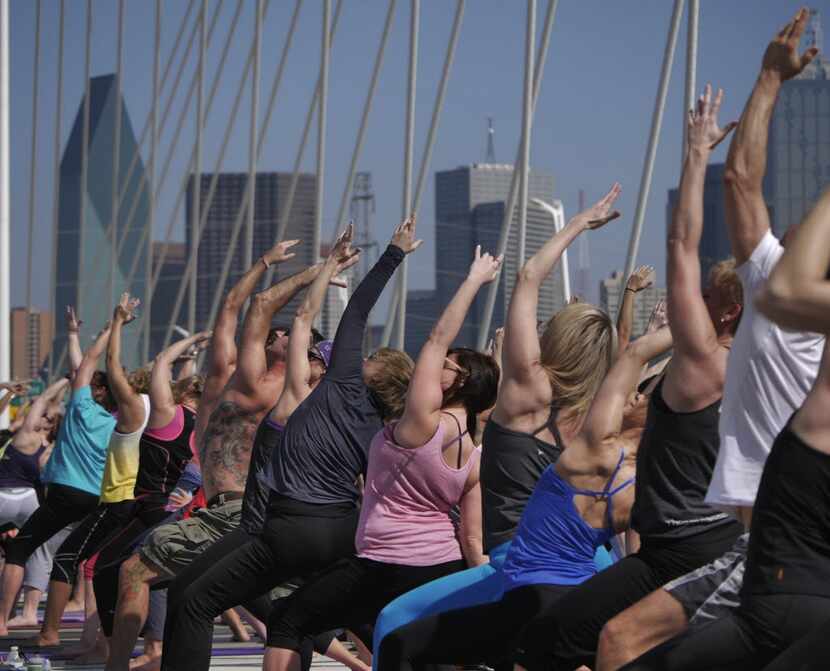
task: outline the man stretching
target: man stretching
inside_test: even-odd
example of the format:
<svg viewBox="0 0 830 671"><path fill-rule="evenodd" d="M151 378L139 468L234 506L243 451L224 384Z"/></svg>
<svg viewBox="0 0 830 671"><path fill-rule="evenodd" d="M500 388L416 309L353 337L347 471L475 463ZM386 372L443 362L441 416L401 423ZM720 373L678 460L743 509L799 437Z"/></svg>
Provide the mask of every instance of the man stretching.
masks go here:
<svg viewBox="0 0 830 671"><path fill-rule="evenodd" d="M216 325L209 355L209 370L203 399L197 418L196 435L207 506L189 519L159 527L149 535L144 545L121 565L110 655L106 668L110 671L127 671L133 647L147 615L150 585L172 578L217 539L236 528L240 522L242 501L256 428L283 388L285 337L275 337L270 327L273 316L301 290L310 285L320 270L318 266L311 267L254 296L245 318L238 353L233 341L240 310L267 268L295 256L289 251L298 241L287 241L278 244L257 261L228 295Z"/></svg>

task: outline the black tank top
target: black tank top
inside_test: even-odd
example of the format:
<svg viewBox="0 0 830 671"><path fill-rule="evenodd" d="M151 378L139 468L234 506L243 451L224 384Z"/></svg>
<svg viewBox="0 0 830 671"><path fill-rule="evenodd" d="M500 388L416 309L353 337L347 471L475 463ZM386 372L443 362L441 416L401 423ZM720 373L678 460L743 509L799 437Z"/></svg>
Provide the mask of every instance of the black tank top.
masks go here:
<svg viewBox="0 0 830 671"><path fill-rule="evenodd" d="M789 422L776 439L766 462L754 507L743 587L743 594L769 594L773 593L802 594L830 597L830 511L827 504L830 499L830 455L815 450L799 438L791 429Z"/></svg>
<svg viewBox="0 0 830 671"><path fill-rule="evenodd" d="M5 488L23 487L28 488L36 488L40 486L40 476L39 459L46 448L42 446L36 453L28 455L19 451L8 443L0 461L0 487Z"/></svg>
<svg viewBox="0 0 830 671"><path fill-rule="evenodd" d="M525 507L543 471L558 460L564 445L555 422L556 411L553 407L547 422L532 433L524 433L504 428L491 419L487 422L483 434L483 445L480 467L480 479L483 501L484 553L513 539ZM549 429L558 442L553 445L536 437L545 427Z"/></svg>
<svg viewBox="0 0 830 671"><path fill-rule="evenodd" d="M696 412L680 413L672 411L662 398L662 379L651 396L646 423L637 454L636 469L635 501L631 516L631 526L644 538L680 539L690 537L724 524L737 524L736 520L704 502L719 448L719 436L718 429L720 400Z"/></svg>
<svg viewBox="0 0 830 671"><path fill-rule="evenodd" d="M148 498L153 497L166 501L167 496L173 489L186 466L192 457L190 441L195 425L195 412L182 405L184 417L183 427L179 435L170 440L163 440L144 432L141 437L139 445L139 466L134 493L136 497Z"/></svg>

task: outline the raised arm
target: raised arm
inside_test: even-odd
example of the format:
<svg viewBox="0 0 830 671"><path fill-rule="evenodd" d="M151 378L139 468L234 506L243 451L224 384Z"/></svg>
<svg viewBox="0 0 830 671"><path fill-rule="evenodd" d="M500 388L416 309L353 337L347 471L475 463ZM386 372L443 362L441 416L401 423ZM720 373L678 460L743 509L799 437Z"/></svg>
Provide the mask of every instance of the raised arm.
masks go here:
<svg viewBox="0 0 830 671"><path fill-rule="evenodd" d="M630 343L626 350L616 361L605 378L592 402L581 431L588 449L602 449L605 440L618 434L622 426L624 409L632 392L636 390L643 367L651 360L669 350L672 345L672 335L666 321L665 304L661 301L655 309L660 327Z"/></svg>
<svg viewBox="0 0 830 671"><path fill-rule="evenodd" d="M521 267L510 301L506 323L502 360L503 364L501 393L506 392L517 400L528 397L528 390L549 390L549 383L540 363L541 350L536 328L539 290L543 282L553 269L563 253L578 235L589 229L598 228L619 216L619 212L611 209L622 189L616 182L609 192L596 204L572 218L564 228L558 232L532 257ZM523 406L523 402L517 402L517 410Z"/></svg>
<svg viewBox="0 0 830 671"><path fill-rule="evenodd" d="M407 255L414 252L423 242L415 239L416 222L414 217L409 217L397 227L387 248L353 293L341 319L335 336L330 365L327 372L327 378L337 377L341 379L361 375L363 359L363 341L366 325L371 311L397 267Z"/></svg>
<svg viewBox="0 0 830 671"><path fill-rule="evenodd" d="M25 418L21 427L15 435L13 441L15 447L22 450L31 449L37 449L40 445L40 431L42 427L42 422L54 400L62 395L68 389L69 381L65 378L61 378L50 386L40 395L34 399Z"/></svg>
<svg viewBox="0 0 830 671"><path fill-rule="evenodd" d="M395 439L400 446L414 448L423 445L434 435L439 426L444 393L441 383L448 350L460 330L468 311L480 288L497 277L503 258L494 258L488 252L482 255L480 246L476 246L474 259L467 276L433 328L429 337L420 352L408 389L405 408L402 418L395 428Z"/></svg>
<svg viewBox="0 0 830 671"><path fill-rule="evenodd" d="M226 295L216 319L207 360L207 371L203 397L208 403L217 398L235 369L237 362L237 352L235 336L239 320L239 313L266 271L271 266L293 258L296 254L287 250L298 244L299 240L287 240L279 243L263 254Z"/></svg>
<svg viewBox="0 0 830 671"><path fill-rule="evenodd" d="M74 375L80 366L83 358L83 354L80 342L80 327L83 323L77 317L73 306L66 306L65 318L67 330L69 367L69 374Z"/></svg>
<svg viewBox="0 0 830 671"><path fill-rule="evenodd" d="M17 381L9 383L4 383L0 384L0 388L5 392L0 400L0 415L2 415L7 409L11 402L16 396L20 396L27 393L31 385L29 381L24 382Z"/></svg>
<svg viewBox="0 0 830 671"><path fill-rule="evenodd" d="M104 327L99 333L93 343L86 351L72 381L72 389L77 390L89 385L96 370L100 356L106 351L111 332L111 323L107 322Z"/></svg>
<svg viewBox="0 0 830 671"><path fill-rule="evenodd" d="M118 416L116 429L121 433L132 433L139 430L145 424L145 405L140 396L131 386L120 360L122 327L135 319L135 312L140 302L137 298L132 298L126 292L121 295L119 303L114 310L110 337L107 351L106 364L110 389L116 402L118 410Z"/></svg>
<svg viewBox="0 0 830 671"><path fill-rule="evenodd" d="M618 343L618 354L622 354L631 339L636 294L652 285L654 281L655 272L652 266L639 266L632 274L627 281L617 319Z"/></svg>
<svg viewBox="0 0 830 671"><path fill-rule="evenodd" d="M678 203L673 215L667 239L667 285L669 321L672 325L676 356L686 356L698 360L711 356L719 347L717 333L713 325L702 293L699 248L703 227L703 199L705 175L709 157L713 148L722 141L734 126L730 125L721 131L717 124L717 115L724 93L719 91L714 101L711 100L711 86L707 85L705 92L698 102L697 109L689 114L688 127L688 149L681 176Z"/></svg>
<svg viewBox="0 0 830 671"><path fill-rule="evenodd" d="M350 223L332 248L321 270L311 285L295 316L290 333L286 361L285 384L277 404L271 414L272 419L282 424L286 423L289 417L310 392L311 367L308 358L308 351L312 333L313 324L322 307L328 286L336 275L358 261L360 251L351 249L354 227Z"/></svg>
<svg viewBox="0 0 830 671"><path fill-rule="evenodd" d="M830 333L830 243L830 187L822 193L820 198L790 239L784 252L756 300L757 308L772 320L785 328L801 331Z"/></svg>
<svg viewBox="0 0 830 671"><path fill-rule="evenodd" d="M237 368L231 382L250 392L256 390L262 379L268 373L268 367L265 343L273 317L302 290L310 286L322 268L322 264L317 264L280 282L268 289L253 296L243 324Z"/></svg>
<svg viewBox="0 0 830 671"><path fill-rule="evenodd" d="M172 390L172 366L174 361L193 344L199 343L211 337L210 332L200 332L189 337L179 340L157 355L151 372L149 394L151 405L150 415L147 427L151 429L159 429L167 426L175 417L176 405Z"/></svg>
<svg viewBox="0 0 830 671"><path fill-rule="evenodd" d="M724 176L727 227L734 257L739 265L748 260L761 240L770 228L769 216L762 192L762 184L766 166L769 125L782 83L798 74L817 55L817 49L811 47L802 55L798 55L798 46L809 17L809 11L803 8L778 34L768 46L763 58L762 68L739 123L728 154Z"/></svg>

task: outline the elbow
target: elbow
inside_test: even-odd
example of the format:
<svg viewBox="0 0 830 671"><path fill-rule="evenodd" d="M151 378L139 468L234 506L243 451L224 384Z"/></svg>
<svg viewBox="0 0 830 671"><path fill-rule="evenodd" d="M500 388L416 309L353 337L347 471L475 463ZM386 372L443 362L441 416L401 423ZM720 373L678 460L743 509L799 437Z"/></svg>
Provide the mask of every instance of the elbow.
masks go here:
<svg viewBox="0 0 830 671"><path fill-rule="evenodd" d="M724 186L726 190L731 192L746 193L760 191L763 175L756 175L749 171L743 161L735 158L730 158L724 171L723 180Z"/></svg>
<svg viewBox="0 0 830 671"><path fill-rule="evenodd" d="M535 285L540 284L543 278L536 268L532 260L524 264L524 265L518 272L516 278L516 285L522 284L531 285Z"/></svg>

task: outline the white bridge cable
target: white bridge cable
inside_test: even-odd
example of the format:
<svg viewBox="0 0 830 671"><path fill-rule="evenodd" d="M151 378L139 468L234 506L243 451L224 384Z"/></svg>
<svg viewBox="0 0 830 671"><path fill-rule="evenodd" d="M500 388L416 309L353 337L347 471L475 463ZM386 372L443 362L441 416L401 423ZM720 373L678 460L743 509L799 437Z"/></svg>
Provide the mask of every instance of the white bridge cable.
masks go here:
<svg viewBox="0 0 830 671"><path fill-rule="evenodd" d="M63 67L65 32L65 0L60 0L57 57L57 75L54 140L53 149L54 153L53 178L52 246L51 263L51 281L49 295L49 310L51 327L48 378L50 382L55 378L55 356L54 345L56 329L55 325L56 319L55 288L57 281L57 258L60 192L61 179L60 170L63 101Z"/></svg>
<svg viewBox="0 0 830 671"><path fill-rule="evenodd" d="M305 128L295 161L294 171L278 227L276 239L278 242L283 237L299 176L300 166L307 141L311 122L317 103L320 83L318 78L317 86L307 113ZM261 154L273 111L276 96L282 77L283 70L292 41L297 18L302 0L298 0L283 50L275 79L272 88L265 119L260 131L257 161ZM245 197L234 223L230 243L224 259L219 282L214 292L207 324L212 324L216 317L226 284L243 214ZM329 47L331 50L343 4L342 0L338 0L330 30ZM270 285L273 274L273 265L265 276L266 286Z"/></svg>
<svg viewBox="0 0 830 671"><path fill-rule="evenodd" d="M148 170L149 187L149 220L146 227L150 232L154 231L156 203L155 193L156 175L156 163L158 143L158 101L160 88L159 73L159 65L161 45L161 0L155 0L154 49L151 118L151 137L150 154ZM143 332L144 336L142 358L145 363L149 361L152 332L152 294L147 290L153 268L153 244L152 235L147 243L144 311L151 315L150 319L145 320Z"/></svg>
<svg viewBox="0 0 830 671"><path fill-rule="evenodd" d="M177 156L176 152L198 82L198 71L192 76L185 100L180 109L172 139L169 145L160 178L157 180L153 198L158 202L173 160ZM148 186L148 174L143 172L136 190L119 244L118 252L120 253L125 242L143 193ZM215 92L225 64L228 50L236 28L243 0L238 0L237 10L232 21L213 83L212 91ZM157 135L161 137L164 133L173 99L179 89L179 82L191 50L187 50L170 97L163 113ZM207 34L207 40L210 44L224 0L220 0L212 17ZM197 14L193 35L198 32L199 23ZM195 146L191 156L191 166L195 152ZM207 108L206 117L210 113L210 103ZM144 235L139 246L144 245ZM209 102L213 100L212 93Z"/></svg>
<svg viewBox="0 0 830 671"><path fill-rule="evenodd" d="M352 154L348 173L341 198L337 216L335 220L335 233L339 232L345 225L345 217L350 195L352 190L358 162L362 151L369 118L386 49L396 8L397 0L390 0L388 6L380 41L374 63L369 85L364 104L361 119Z"/></svg>
<svg viewBox="0 0 830 671"><path fill-rule="evenodd" d="M535 64L533 70L533 90L531 110L531 120L533 117L541 88L546 60L558 5L558 0L549 0L541 41L537 51ZM500 232L497 255L505 254L519 191L519 177L516 166L521 159L521 147L519 147L514 167L509 194ZM500 275L496 281L491 283L487 288L486 300L483 318L480 325L477 348L483 351L487 342L498 290L501 280Z"/></svg>
<svg viewBox="0 0 830 671"><path fill-rule="evenodd" d="M33 252L33 243L35 224L35 215L36 203L35 198L37 163L38 106L39 96L39 86L41 39L41 0L35 0L35 37L34 48L32 108L32 130L30 154L29 217L29 224L27 238L26 308L25 312L27 333L32 306Z"/></svg>
<svg viewBox="0 0 830 671"><path fill-rule="evenodd" d="M411 0L409 49L404 147L404 163L402 197L402 210L401 219L406 218L411 213L412 197L412 175L415 126L415 108L420 18L420 0ZM397 290L398 294L397 315L395 338L395 346L402 351L404 347L407 287L408 271L408 261L405 256L397 271Z"/></svg>
<svg viewBox="0 0 830 671"><path fill-rule="evenodd" d="M248 178L251 188L247 190L248 194L246 225L246 238L244 246L244 257L243 266L248 267L252 266L253 252L257 157L256 149L258 136L257 134L259 99L261 46L262 20L262 0L256 0L255 6L254 33L254 53L253 75L251 85L251 102L249 132L249 155Z"/></svg>
<svg viewBox="0 0 830 671"><path fill-rule="evenodd" d="M255 45L251 46L238 90L211 178L204 204L193 240L191 251L178 289L175 303L165 335L164 346L169 344L187 287L187 279L195 275L198 257L195 245L198 241L205 226L218 183L221 169L241 102L245 84L252 68ZM249 180L236 218L231 242L226 254L225 265L229 264L228 256L235 247L246 209L246 204L249 198L248 189L254 186ZM290 28L290 36L285 45L290 45L298 14L300 2L298 1ZM275 78L281 78L288 52L285 47ZM272 3L267 0L263 12L263 21ZM153 287L155 287L161 270L160 264L154 276ZM194 200L201 197L200 191L194 187ZM191 290L195 298L196 288L194 283ZM257 160L261 149L261 141L257 151ZM273 104L274 96L269 101L269 106ZM270 120L270 110L265 119ZM179 206L184 189L180 193ZM186 180L184 186L186 191Z"/></svg>
<svg viewBox="0 0 830 671"><path fill-rule="evenodd" d="M324 203L327 115L327 110L329 83L329 68L331 37L330 30L331 0L323 0L322 32L320 46L320 57L319 92L317 116L318 125L316 159L316 178L314 223L312 231L312 261L316 261L320 254L320 242Z"/></svg>
<svg viewBox="0 0 830 671"><path fill-rule="evenodd" d="M199 240L200 202L202 159L202 149L203 125L205 121L204 104L204 75L207 45L205 26L205 21L208 8L208 0L202 0L202 6L200 20L200 42L197 75L198 86L197 91L195 133L194 164L191 182L191 190L195 196L191 207L190 220L190 227L192 239L191 258L195 260L198 256ZM188 280L190 288L188 311L188 329L191 333L195 333L196 311L196 265L194 260L193 270Z"/></svg>
<svg viewBox="0 0 830 671"><path fill-rule="evenodd" d="M683 10L684 0L675 0L674 6L665 48L659 83L653 113L651 126L645 159L640 184L632 231L629 243L627 259L623 277L628 278L633 272L639 246L639 242L647 206L659 138L671 74L673 61Z"/></svg>

